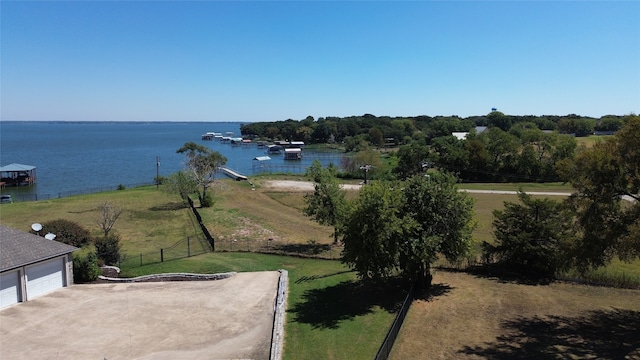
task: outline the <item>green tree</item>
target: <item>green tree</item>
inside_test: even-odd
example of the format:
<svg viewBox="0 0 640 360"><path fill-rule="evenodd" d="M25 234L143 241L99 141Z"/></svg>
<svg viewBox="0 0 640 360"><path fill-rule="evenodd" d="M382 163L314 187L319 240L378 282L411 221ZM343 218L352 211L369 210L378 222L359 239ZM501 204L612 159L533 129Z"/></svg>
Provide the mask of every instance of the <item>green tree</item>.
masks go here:
<svg viewBox="0 0 640 360"><path fill-rule="evenodd" d="M89 230L88 230L77 223L66 219L57 219L42 223L43 227L40 232L41 234L52 233L56 236L55 240L66 244L78 247L82 247L93 242L93 238Z"/></svg>
<svg viewBox="0 0 640 360"><path fill-rule="evenodd" d="M384 136L382 131L377 127L374 127L369 130L369 135L372 146L381 147L384 145Z"/></svg>
<svg viewBox="0 0 640 360"><path fill-rule="evenodd" d="M429 148L425 145L418 142L413 142L413 143L400 147L397 154L398 158L397 166L393 170L393 171L399 179L406 179L414 175L422 173L424 171L423 166L426 166L430 155Z"/></svg>
<svg viewBox="0 0 640 360"><path fill-rule="evenodd" d="M164 191L171 194L178 194L182 199L186 201L187 197L191 194L196 193L198 185L193 177L189 176L185 171L179 171L176 173L170 174L166 179L163 188Z"/></svg>
<svg viewBox="0 0 640 360"><path fill-rule="evenodd" d="M434 174L428 179L423 176L415 176L405 182L395 181L380 181L362 188L343 227L342 234L344 246L342 261L356 270L361 278L383 278L399 273L405 277L420 284L430 284L430 266L440 254L453 261L465 255L470 248L471 234L474 227L473 216L473 202L466 193L457 192L456 180L452 175Z"/></svg>
<svg viewBox="0 0 640 360"><path fill-rule="evenodd" d="M342 224L347 208L347 204L345 196L345 192L340 186L335 176L337 172L333 166L323 168L319 161L315 160L307 170L306 175L312 178L315 183L314 188L314 192L304 196L306 206L304 210L305 215L311 217L319 223L323 225L333 226L334 230L333 235L334 239L334 243L338 243L338 228Z"/></svg>
<svg viewBox="0 0 640 360"><path fill-rule="evenodd" d="M198 197L200 197L201 204L207 196L207 189L214 180L215 175L219 167L225 165L227 160L223 155L218 152L210 150L208 147L191 142L187 142L175 152L187 155L186 156L187 160L185 165L188 170L189 177L191 175L197 184L202 187L202 194Z"/></svg>
<svg viewBox="0 0 640 360"><path fill-rule="evenodd" d="M573 215L563 204L546 198L540 199L535 199L523 192L519 192L520 204L509 202L504 202L505 210L494 210L493 228L496 241L495 245L483 243L483 247L486 258L495 258L508 272L515 272L533 279L551 279L559 270L566 269L568 265L567 258L568 250L575 239L575 231L572 225Z"/></svg>
<svg viewBox="0 0 640 360"><path fill-rule="evenodd" d="M486 116L488 125L493 126L499 128L504 131L508 131L512 126L513 122L511 117L499 111L493 111Z"/></svg>
<svg viewBox="0 0 640 360"><path fill-rule="evenodd" d="M640 257L640 116L630 116L625 119L626 123L620 131L613 136L576 155L573 159L566 159L557 165L559 174L577 190L568 201L576 213L581 232L574 248L574 263L581 270L607 265L615 255L627 262Z"/></svg>
<svg viewBox="0 0 640 360"><path fill-rule="evenodd" d="M341 232L343 243L342 262L346 264L357 271L359 277L365 279L379 279L393 275L399 265L398 239L403 235L403 229L409 225L403 222L408 219L402 216L401 207L403 202L401 184L397 182L379 181L363 187L354 203Z"/></svg>
<svg viewBox="0 0 640 360"><path fill-rule="evenodd" d="M429 284L431 280L430 266L439 256L443 256L448 260L452 262L458 261L469 253L472 240L472 232L475 227L473 201L467 193L458 191L456 184L457 180L454 176L444 173L434 173L428 178L421 176L414 176L405 183L403 188L404 202L401 208L404 217L411 219L404 222L412 226L405 227L403 236L399 239L400 245L399 267L406 277Z"/></svg>

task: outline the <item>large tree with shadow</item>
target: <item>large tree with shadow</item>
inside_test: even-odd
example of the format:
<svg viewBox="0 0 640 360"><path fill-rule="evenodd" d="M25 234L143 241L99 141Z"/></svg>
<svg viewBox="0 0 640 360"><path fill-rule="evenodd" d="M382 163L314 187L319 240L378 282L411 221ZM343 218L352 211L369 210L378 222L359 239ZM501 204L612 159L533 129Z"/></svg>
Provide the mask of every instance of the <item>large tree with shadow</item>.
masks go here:
<svg viewBox="0 0 640 360"><path fill-rule="evenodd" d="M421 285L429 285L431 281L430 266L441 255L451 261L455 261L466 255L470 249L472 231L475 226L473 219L473 200L466 194L457 190L455 177L441 173L436 173L428 178L421 176L415 176L403 182L397 181L379 181L363 187L341 231L344 247L342 260L356 271L362 279L377 279L390 277L398 274Z"/></svg>

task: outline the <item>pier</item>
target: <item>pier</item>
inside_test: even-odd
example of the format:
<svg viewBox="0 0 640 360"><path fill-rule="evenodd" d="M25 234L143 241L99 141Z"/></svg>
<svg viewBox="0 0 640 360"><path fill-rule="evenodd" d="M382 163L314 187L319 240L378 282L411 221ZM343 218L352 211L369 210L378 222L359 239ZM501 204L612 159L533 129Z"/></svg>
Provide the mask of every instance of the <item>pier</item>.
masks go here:
<svg viewBox="0 0 640 360"><path fill-rule="evenodd" d="M219 169L220 171L229 177L238 181L243 180L248 180L248 177L244 175L240 174L235 171L225 167L220 166Z"/></svg>

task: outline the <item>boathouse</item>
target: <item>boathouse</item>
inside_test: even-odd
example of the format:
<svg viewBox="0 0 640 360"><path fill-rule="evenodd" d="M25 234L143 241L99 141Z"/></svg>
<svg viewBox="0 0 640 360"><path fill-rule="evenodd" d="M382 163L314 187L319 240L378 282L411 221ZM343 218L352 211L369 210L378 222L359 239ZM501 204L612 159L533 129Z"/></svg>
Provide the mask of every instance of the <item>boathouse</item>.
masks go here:
<svg viewBox="0 0 640 360"><path fill-rule="evenodd" d="M0 183L0 187L9 186L33 185L36 181L36 167L34 166L14 163L12 164L0 167L1 176Z"/></svg>
<svg viewBox="0 0 640 360"><path fill-rule="evenodd" d="M302 150L299 148L287 148L289 149L284 149L284 160L301 160L302 158Z"/></svg>

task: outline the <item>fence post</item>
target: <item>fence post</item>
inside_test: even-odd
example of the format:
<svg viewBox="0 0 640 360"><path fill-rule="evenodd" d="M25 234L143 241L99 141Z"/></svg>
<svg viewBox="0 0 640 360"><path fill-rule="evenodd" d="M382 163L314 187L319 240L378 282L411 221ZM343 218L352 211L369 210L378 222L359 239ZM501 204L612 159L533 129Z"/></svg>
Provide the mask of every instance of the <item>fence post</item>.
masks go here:
<svg viewBox="0 0 640 360"><path fill-rule="evenodd" d="M192 256L190 254L190 237L187 237L187 249L188 257Z"/></svg>
<svg viewBox="0 0 640 360"><path fill-rule="evenodd" d="M161 262L165 261L164 260L164 254L163 250L165 249L161 248L160 251Z"/></svg>
<svg viewBox="0 0 640 360"><path fill-rule="evenodd" d="M142 266L142 253L140 253L140 266Z"/></svg>

